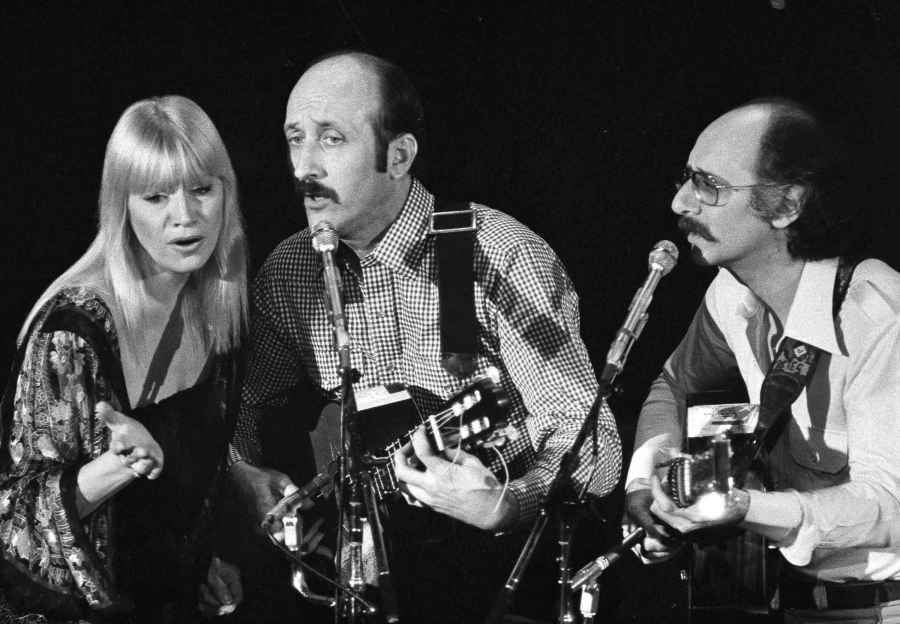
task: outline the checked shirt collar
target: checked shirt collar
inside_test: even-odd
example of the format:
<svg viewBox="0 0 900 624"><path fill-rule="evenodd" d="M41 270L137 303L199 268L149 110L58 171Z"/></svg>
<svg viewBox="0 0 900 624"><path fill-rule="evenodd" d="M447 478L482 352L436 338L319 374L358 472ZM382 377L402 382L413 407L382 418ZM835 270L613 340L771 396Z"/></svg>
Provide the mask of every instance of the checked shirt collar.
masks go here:
<svg viewBox="0 0 900 624"><path fill-rule="evenodd" d="M415 177L412 181L408 195L400 212L395 220L389 227L383 238L369 254L356 262L353 258L349 259L348 266L354 269L372 266L378 263L383 265L402 278L412 279L421 271L427 248L429 219L434 206L434 197ZM345 248L346 256L355 256Z"/></svg>

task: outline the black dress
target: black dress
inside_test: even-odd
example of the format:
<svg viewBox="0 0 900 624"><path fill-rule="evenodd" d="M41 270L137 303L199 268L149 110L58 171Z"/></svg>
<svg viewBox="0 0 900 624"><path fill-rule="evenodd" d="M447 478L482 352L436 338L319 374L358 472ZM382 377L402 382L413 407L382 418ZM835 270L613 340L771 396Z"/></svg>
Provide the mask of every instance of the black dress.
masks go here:
<svg viewBox="0 0 900 624"><path fill-rule="evenodd" d="M193 621L200 582L205 578L214 544L216 512L209 492L216 490L221 477L219 468L230 430L225 426L212 379L207 380L155 404L136 409L130 414L146 427L164 450L165 468L157 480L138 479L117 496L114 542L118 550L116 565L118 587L135 600L135 621L158 622Z"/></svg>

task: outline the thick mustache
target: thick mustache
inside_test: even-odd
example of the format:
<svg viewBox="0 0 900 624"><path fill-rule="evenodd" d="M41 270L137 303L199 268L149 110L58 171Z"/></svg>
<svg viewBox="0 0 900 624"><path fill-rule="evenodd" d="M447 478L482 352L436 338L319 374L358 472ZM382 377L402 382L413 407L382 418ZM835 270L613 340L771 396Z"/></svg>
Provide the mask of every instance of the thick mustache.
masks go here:
<svg viewBox="0 0 900 624"><path fill-rule="evenodd" d="M336 191L322 184L315 180L307 179L296 181L295 186L298 193L303 197L316 196L329 199L340 204L338 195Z"/></svg>
<svg viewBox="0 0 900 624"><path fill-rule="evenodd" d="M691 233L695 233L705 240L712 242L718 242L718 240L705 225L693 219L683 216L678 219L677 224L680 230L686 234Z"/></svg>

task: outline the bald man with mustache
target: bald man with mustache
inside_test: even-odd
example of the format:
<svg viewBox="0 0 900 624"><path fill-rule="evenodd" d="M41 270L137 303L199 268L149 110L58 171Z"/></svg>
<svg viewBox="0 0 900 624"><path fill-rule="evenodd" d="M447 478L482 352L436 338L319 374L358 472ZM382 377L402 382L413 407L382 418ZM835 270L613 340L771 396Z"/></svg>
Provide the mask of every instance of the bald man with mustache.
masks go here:
<svg viewBox="0 0 900 624"><path fill-rule="evenodd" d="M627 511L646 532L642 547L646 560L667 559L695 530L731 524L763 536L780 551L779 601L785 622L900 622L900 438L900 274L876 259L858 260L852 208L841 154L817 117L804 106L786 99L757 100L724 114L703 130L692 149L672 206L698 264L720 267L683 339L666 362L641 411L633 455L626 480ZM724 505L714 511L698 503L679 507L664 488L657 467L682 450L686 397L742 381L752 403L758 404L771 364L797 363L813 349L818 355L799 395L778 410L790 409L764 463L772 486L768 491L735 488L724 498Z"/></svg>

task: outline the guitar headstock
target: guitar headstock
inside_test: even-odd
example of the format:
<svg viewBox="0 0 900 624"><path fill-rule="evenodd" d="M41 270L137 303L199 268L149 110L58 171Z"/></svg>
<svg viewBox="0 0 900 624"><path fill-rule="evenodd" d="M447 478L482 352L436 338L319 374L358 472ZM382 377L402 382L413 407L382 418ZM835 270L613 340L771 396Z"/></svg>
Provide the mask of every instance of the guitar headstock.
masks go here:
<svg viewBox="0 0 900 624"><path fill-rule="evenodd" d="M499 372L491 366L485 374L477 377L458 392L451 396L443 410L429 417L425 422L425 427L434 448L439 451L458 446L467 451L490 446L498 446L505 442L506 436L503 431L507 425L506 416L509 405L509 398L499 384Z"/></svg>

